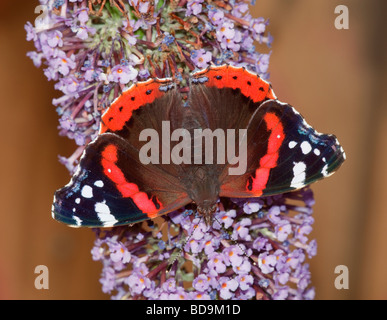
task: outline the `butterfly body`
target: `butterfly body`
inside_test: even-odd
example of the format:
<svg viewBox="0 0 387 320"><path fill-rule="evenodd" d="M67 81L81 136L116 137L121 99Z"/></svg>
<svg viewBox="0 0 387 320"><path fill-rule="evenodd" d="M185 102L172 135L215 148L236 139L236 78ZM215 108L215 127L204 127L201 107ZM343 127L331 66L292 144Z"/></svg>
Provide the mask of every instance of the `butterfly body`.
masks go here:
<svg viewBox="0 0 387 320"><path fill-rule="evenodd" d="M294 108L277 100L270 84L245 69L224 65L199 71L191 75L188 94L185 100L172 79L154 79L134 85L113 102L103 116L98 137L86 148L80 162L78 171L68 185L56 192L53 207L53 218L70 225L95 227L123 225L154 218L180 208L190 203L195 203L200 214L210 225L219 197L258 197L276 194L298 189L334 173L345 159L345 155L335 136L322 134L314 130Z"/></svg>
<svg viewBox="0 0 387 320"><path fill-rule="evenodd" d="M210 224L212 220L212 215L216 210L216 205L219 198L220 183L218 175L214 174L214 172L209 165L198 165L196 166L191 166L188 173L188 177L184 177L184 185L187 193L192 202L196 204L198 213L202 215L207 224Z"/></svg>

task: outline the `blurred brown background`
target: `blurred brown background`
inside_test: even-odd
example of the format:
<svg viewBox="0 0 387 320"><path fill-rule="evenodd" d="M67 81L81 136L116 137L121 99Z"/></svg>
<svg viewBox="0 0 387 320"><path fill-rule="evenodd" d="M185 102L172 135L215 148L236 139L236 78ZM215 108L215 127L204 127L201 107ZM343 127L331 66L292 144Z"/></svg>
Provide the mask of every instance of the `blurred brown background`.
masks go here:
<svg viewBox="0 0 387 320"><path fill-rule="evenodd" d="M314 230L311 237L318 240L318 255L310 261L317 299L387 299L387 210L383 201L386 200L387 163L387 83L386 26L387 2L382 0L258 0L251 14L270 18L269 30L274 37L270 67L272 84L279 99L294 105L318 131L336 134L347 153L347 160L337 174L315 185ZM53 192L68 182L69 176L65 168L57 162L57 154L69 156L75 148L73 142L57 135L57 116L51 102L58 94L44 76L41 68L37 70L26 56L27 51L33 50L33 45L25 41L24 23L35 19L34 9L38 2L27 0L17 2L0 0L0 106L1 110L0 141L0 299L106 299L99 284L100 262L92 262L90 253L95 235L88 229L71 229L52 220L50 212ZM334 267L345 264L349 269L349 290L337 290L334 286ZM34 288L35 267L42 264L49 267L49 290L38 290ZM337 30L334 26L336 6L342 4L349 7L349 30Z"/></svg>

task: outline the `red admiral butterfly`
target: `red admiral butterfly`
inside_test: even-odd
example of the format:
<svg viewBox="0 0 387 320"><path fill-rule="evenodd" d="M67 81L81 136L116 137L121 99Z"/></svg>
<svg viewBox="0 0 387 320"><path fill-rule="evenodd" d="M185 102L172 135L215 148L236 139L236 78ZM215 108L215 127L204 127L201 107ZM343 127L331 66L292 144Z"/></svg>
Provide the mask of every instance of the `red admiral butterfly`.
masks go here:
<svg viewBox="0 0 387 320"><path fill-rule="evenodd" d="M317 133L292 106L278 101L269 83L243 68L225 65L211 67L191 74L188 93L184 95L172 79L153 79L135 84L114 101L103 116L98 137L86 147L78 168L69 184L56 192L52 210L54 219L73 226L106 227L129 224L156 217L178 209L190 203L196 203L198 212L204 217L207 224L211 223L218 197L259 197L277 194L299 189L334 173L345 160L345 154L335 136ZM227 132L234 128L234 139L246 142L247 151L240 163L236 163L236 152L225 161L203 163L196 159L202 157L203 146L181 146L181 139L193 143L198 142L195 134L198 129L204 130L208 129L219 139L214 132ZM150 145L145 154L149 161L140 161L139 155L154 133L161 137L166 127L170 132L183 128L178 138L171 136L170 140L156 141L156 150L167 151L167 155L154 152ZM209 148L214 159L225 154L230 155L230 144L216 143L225 149L221 152L213 145ZM230 174L230 169L237 169L238 165L244 169L240 174ZM179 151L175 155L175 163L171 162L170 150ZM235 150L243 153L242 143ZM144 138L141 133L148 129L149 134ZM187 157L181 156L188 150Z"/></svg>

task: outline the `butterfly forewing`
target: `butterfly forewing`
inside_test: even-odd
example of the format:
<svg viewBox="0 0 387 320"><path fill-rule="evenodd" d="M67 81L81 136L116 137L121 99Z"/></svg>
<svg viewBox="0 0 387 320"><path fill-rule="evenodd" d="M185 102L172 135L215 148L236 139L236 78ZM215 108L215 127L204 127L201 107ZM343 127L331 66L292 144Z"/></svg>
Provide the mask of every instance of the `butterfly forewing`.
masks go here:
<svg viewBox="0 0 387 320"><path fill-rule="evenodd" d="M301 188L327 176L333 173L344 161L345 155L335 136L331 135L320 134L307 124L301 115L291 106L275 100L270 100L263 103L252 117L247 133L248 138L247 165L247 170L244 175L233 177L226 175L221 188L220 196L239 197L256 197L277 194Z"/></svg>
<svg viewBox="0 0 387 320"><path fill-rule="evenodd" d="M150 142L158 151L163 149L162 132L164 120L175 126L181 126L182 116L181 98L175 88L171 88L166 92L163 86L161 95L156 94L156 102L149 97L142 97L140 92L145 90L139 85L139 90L129 90L130 96L123 96L123 101L116 100L111 112L106 112L103 118L106 123L102 125L103 131L92 143L88 145L82 157L78 171L73 177L69 184L56 192L53 207L53 215L55 219L71 225L95 227L100 226L114 226L137 222L158 216L180 208L191 201L181 184L179 178L183 169L173 163L163 164L160 156L157 163L142 163L140 156L140 150L148 141L140 139L141 132L145 130L152 130L160 139ZM124 105L133 99L149 99L150 103L135 108ZM164 81L144 83L148 90L150 84L158 83L164 85ZM153 93L157 93L158 88L152 86Z"/></svg>

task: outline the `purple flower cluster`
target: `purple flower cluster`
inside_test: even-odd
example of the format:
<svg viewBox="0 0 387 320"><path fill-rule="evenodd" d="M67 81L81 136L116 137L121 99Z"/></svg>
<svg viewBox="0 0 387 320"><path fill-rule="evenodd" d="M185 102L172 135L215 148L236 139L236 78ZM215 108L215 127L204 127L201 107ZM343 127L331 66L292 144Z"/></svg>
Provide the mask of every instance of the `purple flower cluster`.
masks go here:
<svg viewBox="0 0 387 320"><path fill-rule="evenodd" d="M183 79L182 75L215 64L227 63L238 66L245 66L266 78L270 53L259 53L255 50L254 41L270 46L272 38L266 31L267 22L263 18L255 19L249 14L248 4L241 0L222 5L206 0L197 0L181 1L177 4L170 5L170 1L142 1L134 0L124 1L114 0L108 1L68 0L54 1L40 0L40 7L44 9L44 15L37 18L33 26L29 21L25 26L28 42L33 40L36 50L26 53L37 67L44 66L44 73L48 80L55 80L55 88L62 92L62 96L53 100L59 117L59 133L74 140L79 147L70 158L60 157L59 160L73 173L84 146L97 136L101 115L114 99L127 87L138 81L143 81L150 77L175 77L177 82Z"/></svg>
<svg viewBox="0 0 387 320"><path fill-rule="evenodd" d="M136 225L131 228L116 228L110 231L96 230L98 236L92 251L93 259L104 262L101 280L103 291L112 295L116 299L310 299L314 299L314 288L310 287L311 278L308 264L304 261L316 255L316 241L306 239L313 223L312 213L313 195L310 189L304 189L297 192L259 199L241 199L223 200L219 202L212 226L207 226L200 216L195 216L194 211L186 209L174 212L166 216L158 223L150 226ZM191 283L191 289L184 288L187 282Z"/></svg>

